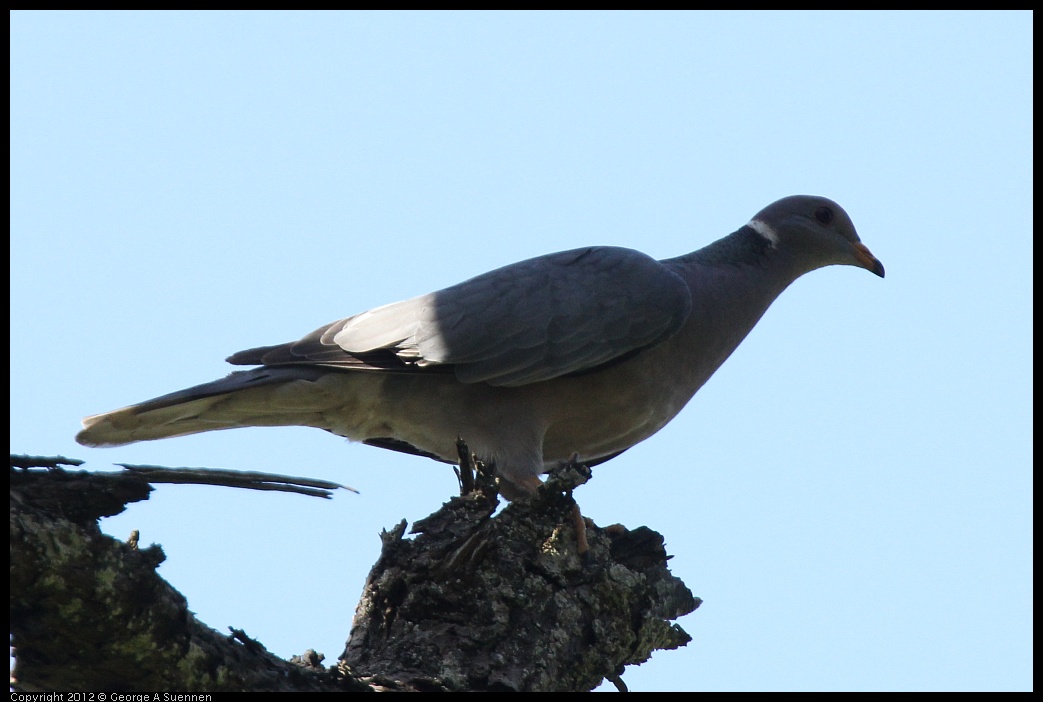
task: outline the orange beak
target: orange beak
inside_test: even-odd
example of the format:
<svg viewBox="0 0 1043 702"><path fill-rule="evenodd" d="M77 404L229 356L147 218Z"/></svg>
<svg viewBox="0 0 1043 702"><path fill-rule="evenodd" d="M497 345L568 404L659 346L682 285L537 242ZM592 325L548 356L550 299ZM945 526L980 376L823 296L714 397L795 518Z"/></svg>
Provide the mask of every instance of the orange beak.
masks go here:
<svg viewBox="0 0 1043 702"><path fill-rule="evenodd" d="M885 277L885 272L883 264L875 257L865 245L860 242L853 243L855 258L860 266L872 272L881 278Z"/></svg>

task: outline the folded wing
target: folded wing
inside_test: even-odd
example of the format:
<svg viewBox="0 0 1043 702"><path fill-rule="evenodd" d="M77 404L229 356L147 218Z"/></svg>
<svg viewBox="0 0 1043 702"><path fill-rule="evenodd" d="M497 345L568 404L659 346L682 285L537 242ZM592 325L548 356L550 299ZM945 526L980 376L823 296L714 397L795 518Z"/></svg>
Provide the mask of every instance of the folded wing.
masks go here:
<svg viewBox="0 0 1043 702"><path fill-rule="evenodd" d="M374 370L452 372L464 383L485 382L495 386L519 386L586 371L623 359L673 335L683 324L691 309L690 289L676 273L649 256L633 250L614 247L590 247L543 256L503 267L440 291L376 308L322 327L297 342L239 352L227 360L238 365L317 365Z"/></svg>

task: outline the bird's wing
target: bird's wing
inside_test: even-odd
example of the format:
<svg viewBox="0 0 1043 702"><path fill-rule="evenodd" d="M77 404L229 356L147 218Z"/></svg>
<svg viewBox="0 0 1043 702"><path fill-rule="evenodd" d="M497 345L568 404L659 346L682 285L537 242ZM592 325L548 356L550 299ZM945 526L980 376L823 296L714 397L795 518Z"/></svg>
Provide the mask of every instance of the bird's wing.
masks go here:
<svg viewBox="0 0 1043 702"><path fill-rule="evenodd" d="M452 370L462 382L484 382L497 386L518 386L585 371L620 359L670 337L682 326L691 309L690 289L675 272L644 253L617 247L589 247L542 256L497 269L441 291L384 306L327 325L294 343L239 352L227 360L237 364L306 364L392 370Z"/></svg>

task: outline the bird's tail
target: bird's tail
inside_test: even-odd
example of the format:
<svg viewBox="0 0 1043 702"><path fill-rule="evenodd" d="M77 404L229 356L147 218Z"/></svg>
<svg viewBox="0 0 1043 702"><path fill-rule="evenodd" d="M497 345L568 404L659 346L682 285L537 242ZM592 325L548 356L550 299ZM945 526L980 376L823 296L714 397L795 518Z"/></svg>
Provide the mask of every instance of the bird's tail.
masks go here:
<svg viewBox="0 0 1043 702"><path fill-rule="evenodd" d="M308 420L312 414L317 419L322 410L330 407L331 397L316 381L328 371L313 367L266 367L252 370L235 372L222 379L189 388L124 408L83 418L83 429L76 436L77 443L94 447L113 447L141 441L180 436L208 431L248 426L321 425Z"/></svg>

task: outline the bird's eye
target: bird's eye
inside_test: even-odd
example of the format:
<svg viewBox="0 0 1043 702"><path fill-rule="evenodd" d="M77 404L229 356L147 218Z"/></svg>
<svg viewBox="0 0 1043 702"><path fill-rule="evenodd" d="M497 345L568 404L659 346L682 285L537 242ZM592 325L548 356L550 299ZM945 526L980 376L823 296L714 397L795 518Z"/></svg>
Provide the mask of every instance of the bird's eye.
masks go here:
<svg viewBox="0 0 1043 702"><path fill-rule="evenodd" d="M829 207L821 206L815 210L815 216L818 222L824 225L830 224L833 220L834 216L833 212Z"/></svg>

